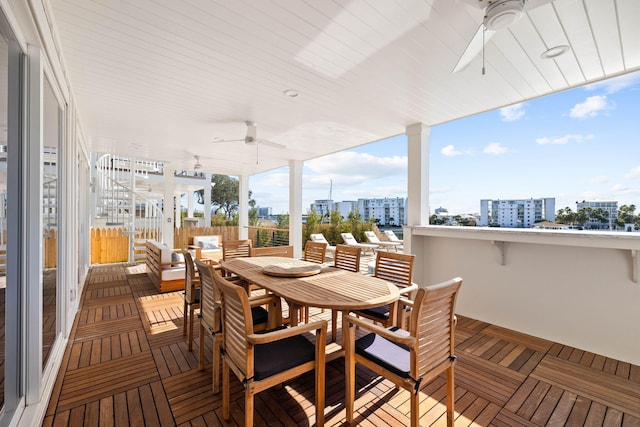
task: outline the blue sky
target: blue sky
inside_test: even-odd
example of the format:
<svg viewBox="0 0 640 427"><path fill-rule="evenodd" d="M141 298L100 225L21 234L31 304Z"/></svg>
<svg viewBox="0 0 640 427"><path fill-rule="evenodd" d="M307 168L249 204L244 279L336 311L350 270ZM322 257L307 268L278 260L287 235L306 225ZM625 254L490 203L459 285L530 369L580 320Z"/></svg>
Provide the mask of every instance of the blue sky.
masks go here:
<svg viewBox="0 0 640 427"><path fill-rule="evenodd" d="M640 72L631 74L433 127L430 138L430 211L442 206L454 214L475 213L480 211L480 199L512 199L556 197L556 210L568 206L574 210L576 200L617 200L620 204L635 204L640 211ZM332 199L336 201L378 197L407 197L407 151L405 134L354 149L305 162L303 170L303 212L314 200L328 198L332 179ZM258 205L272 208L275 214L288 212L288 167L250 177L249 186Z"/></svg>

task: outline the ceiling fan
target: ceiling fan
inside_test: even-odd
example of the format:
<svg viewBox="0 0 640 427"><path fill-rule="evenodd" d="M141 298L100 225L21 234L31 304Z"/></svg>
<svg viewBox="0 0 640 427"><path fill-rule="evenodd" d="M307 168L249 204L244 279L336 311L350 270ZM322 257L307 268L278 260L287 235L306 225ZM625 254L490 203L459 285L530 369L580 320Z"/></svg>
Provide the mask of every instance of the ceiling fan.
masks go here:
<svg viewBox="0 0 640 427"><path fill-rule="evenodd" d="M485 10L485 14L482 22L452 71L453 74L464 69L480 52L484 50L484 46L496 32L505 29L519 20L523 14L538 7L553 1L554 0L462 0L467 3ZM484 63L482 71L484 75Z"/></svg>
<svg viewBox="0 0 640 427"><path fill-rule="evenodd" d="M198 170L203 168L204 167L200 162L200 156L198 155L194 155L194 157L196 160L196 162L193 167L194 170Z"/></svg>
<svg viewBox="0 0 640 427"><path fill-rule="evenodd" d="M257 127L254 121L247 120L245 123L247 127L247 132L245 137L241 139L215 139L212 141L213 143L234 142L238 142L242 141L246 144L260 144L283 149L287 146L275 142L263 139L257 137Z"/></svg>

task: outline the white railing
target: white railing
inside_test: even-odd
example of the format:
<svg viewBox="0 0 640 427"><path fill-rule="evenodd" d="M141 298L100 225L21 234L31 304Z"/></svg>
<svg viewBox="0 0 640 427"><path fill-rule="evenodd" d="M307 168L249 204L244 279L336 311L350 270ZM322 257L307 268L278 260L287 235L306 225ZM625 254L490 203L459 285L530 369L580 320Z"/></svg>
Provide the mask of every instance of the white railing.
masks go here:
<svg viewBox="0 0 640 427"><path fill-rule="evenodd" d="M100 157L96 163L96 216L107 220L105 225L122 227L125 233L130 236L129 262L134 262L137 249L143 244L137 241L137 237L162 241L162 231L164 216L161 209L156 202L147 198L133 189L136 179L145 178L150 171L154 172L160 170L157 162L134 161L132 166L131 159L107 154Z"/></svg>
<svg viewBox="0 0 640 427"><path fill-rule="evenodd" d="M417 254L413 280L423 286L459 276L464 279L456 309L460 314L535 336L551 340L635 364L640 364L640 323L638 271L640 267L640 233L499 229L494 228L428 226L404 228L405 250Z"/></svg>

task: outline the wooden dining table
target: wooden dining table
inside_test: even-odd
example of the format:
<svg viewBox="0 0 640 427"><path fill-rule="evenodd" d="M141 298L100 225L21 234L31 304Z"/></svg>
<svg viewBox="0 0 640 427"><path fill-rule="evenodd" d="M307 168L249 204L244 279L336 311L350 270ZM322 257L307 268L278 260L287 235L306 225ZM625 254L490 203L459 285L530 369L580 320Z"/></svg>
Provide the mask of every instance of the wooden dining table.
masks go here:
<svg viewBox="0 0 640 427"><path fill-rule="evenodd" d="M385 305L397 301L400 295L398 289L394 284L378 278L329 266L324 266L296 259L281 257L242 257L220 262L221 268L236 275L249 283L253 283L284 299L289 306L289 316L292 327L297 324L300 308L307 306L342 311L360 310ZM333 332L337 326L332 323ZM290 276L285 273L291 271Z"/></svg>

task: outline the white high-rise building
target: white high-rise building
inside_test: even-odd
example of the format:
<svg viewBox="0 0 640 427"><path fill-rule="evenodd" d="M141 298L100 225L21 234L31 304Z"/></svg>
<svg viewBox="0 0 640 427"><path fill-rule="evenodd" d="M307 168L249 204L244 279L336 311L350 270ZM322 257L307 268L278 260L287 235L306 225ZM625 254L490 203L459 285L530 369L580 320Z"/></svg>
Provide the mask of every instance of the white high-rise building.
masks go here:
<svg viewBox="0 0 640 427"><path fill-rule="evenodd" d="M381 226L398 226L406 224L406 199L402 198L381 198L379 199L360 199L356 202L352 201L333 202L332 200L317 200L311 204L311 208L315 210L318 215L323 215L328 218L331 211L338 211L344 220L346 219L352 211L359 212L363 220L367 221L371 219Z"/></svg>
<svg viewBox="0 0 640 427"><path fill-rule="evenodd" d="M314 210L321 218L329 218L330 212L333 210L334 206L333 200L326 199L324 200L316 200L311 204L310 208Z"/></svg>
<svg viewBox="0 0 640 427"><path fill-rule="evenodd" d="M358 199L358 204L362 218L366 221L373 219L377 224L385 226L398 226L406 223L405 216L405 198L395 198L365 199Z"/></svg>
<svg viewBox="0 0 640 427"><path fill-rule="evenodd" d="M539 199L523 199L501 200L481 199L481 212L479 226L493 226L517 228L530 228L537 222L544 220L555 222L555 198L541 198Z"/></svg>

